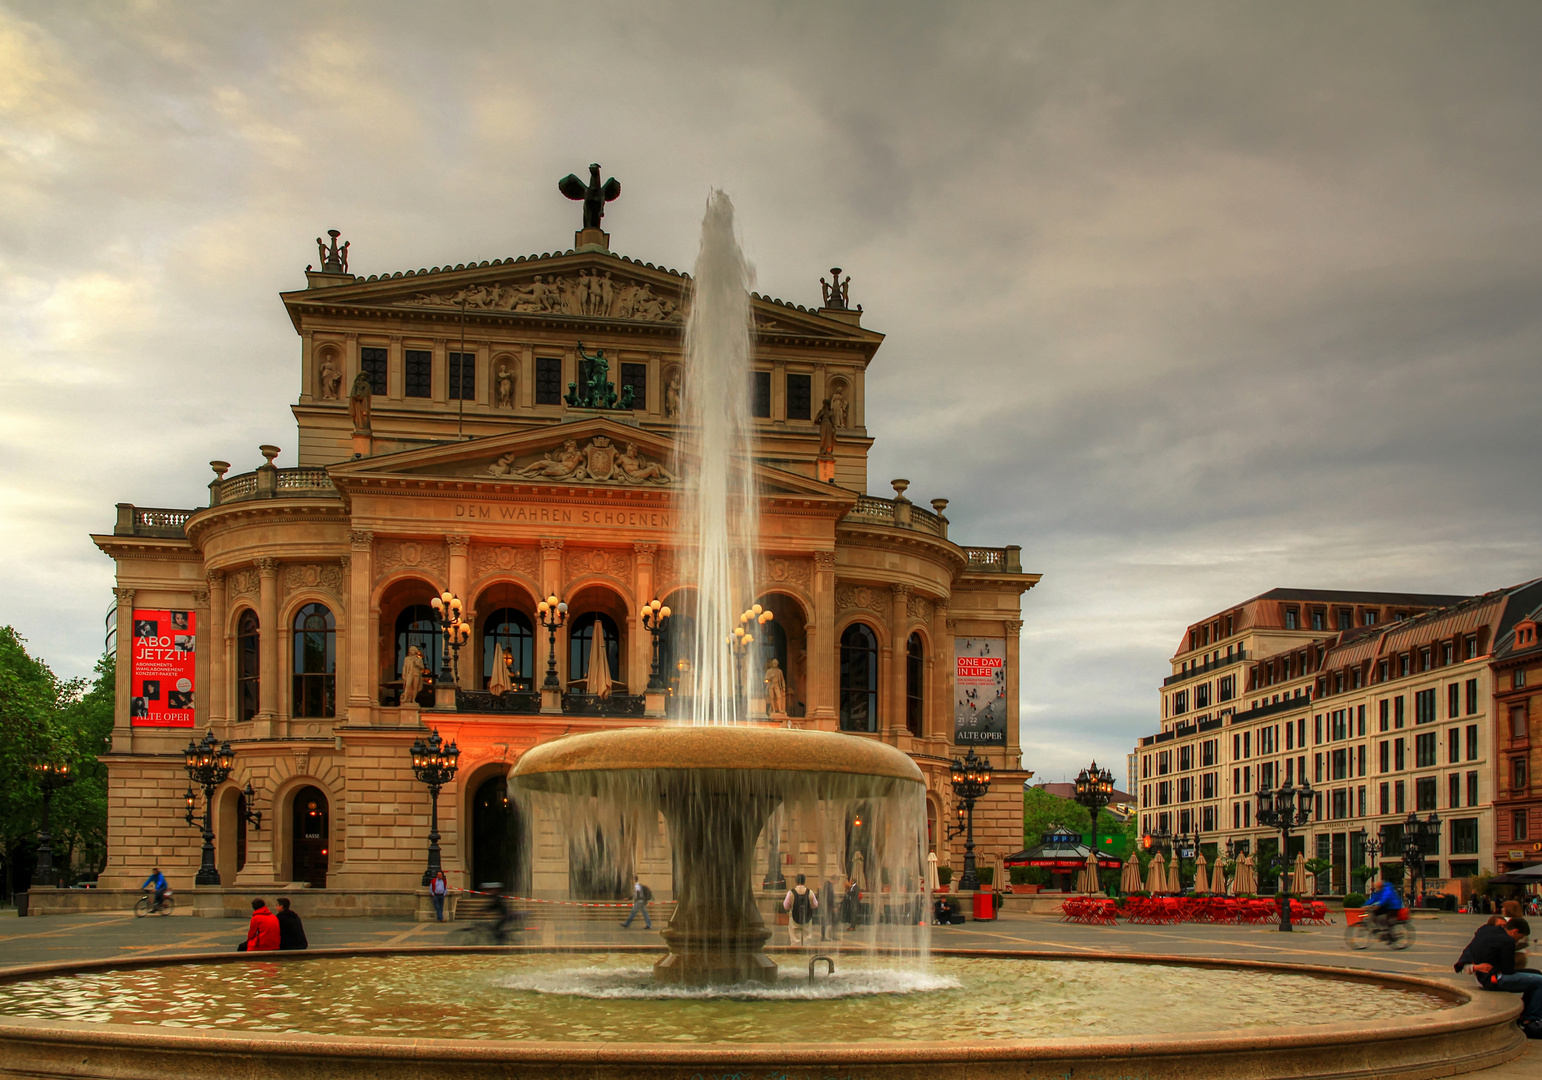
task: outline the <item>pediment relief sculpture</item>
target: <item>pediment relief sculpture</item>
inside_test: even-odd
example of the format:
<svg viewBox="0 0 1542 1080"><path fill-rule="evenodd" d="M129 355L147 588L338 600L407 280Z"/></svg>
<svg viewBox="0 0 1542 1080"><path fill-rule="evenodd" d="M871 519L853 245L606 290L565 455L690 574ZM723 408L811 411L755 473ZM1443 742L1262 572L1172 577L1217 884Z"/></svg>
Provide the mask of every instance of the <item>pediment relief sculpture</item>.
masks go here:
<svg viewBox="0 0 1542 1080"><path fill-rule="evenodd" d="M679 305L672 300L656 295L649 283L613 279L611 272L582 270L572 275L536 275L531 282L474 284L448 293L421 293L396 303L400 305L449 307L536 314L556 314L651 322L680 322L683 317Z"/></svg>
<svg viewBox="0 0 1542 1080"><path fill-rule="evenodd" d="M626 442L619 450L608 437L596 436L580 447L577 439L566 439L560 448L547 451L541 457L521 464L521 452L512 452L502 456L481 475L496 478L596 482L638 486L674 484L677 478L662 465L643 456L634 442Z"/></svg>

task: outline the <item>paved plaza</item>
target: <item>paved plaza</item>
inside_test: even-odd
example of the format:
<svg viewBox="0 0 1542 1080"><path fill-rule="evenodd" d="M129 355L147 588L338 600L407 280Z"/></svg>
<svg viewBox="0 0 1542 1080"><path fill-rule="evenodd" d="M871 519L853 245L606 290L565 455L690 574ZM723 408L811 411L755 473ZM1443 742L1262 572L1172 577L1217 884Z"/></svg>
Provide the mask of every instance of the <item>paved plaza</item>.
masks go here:
<svg viewBox="0 0 1542 1080"><path fill-rule="evenodd" d="M1454 976L1450 966L1484 916L1443 913L1417 916L1415 945L1398 953L1379 945L1358 953L1344 946L1342 919L1327 927L1305 927L1285 936L1272 927L1199 925L1099 927L1067 924L1053 916L1019 914L1007 910L999 921L934 928L933 945L939 948L980 948L1075 954L1108 951L1323 965L1448 979L1465 988L1473 985L1467 976ZM175 915L167 918L134 919L128 912L18 919L9 911L0 920L0 968L75 960L120 957L127 961L167 954L231 952L245 934L244 921ZM466 924L440 924L381 919L339 918L307 920L306 931L312 949L355 947L421 947L467 944ZM624 930L617 920L575 919L554 908L537 908L528 915L522 941L532 944L646 944L660 940L639 924ZM1469 1075L1494 1080L1534 1076L1542 1062L1542 1052L1533 1049L1511 1064ZM772 943L786 944L784 931Z"/></svg>

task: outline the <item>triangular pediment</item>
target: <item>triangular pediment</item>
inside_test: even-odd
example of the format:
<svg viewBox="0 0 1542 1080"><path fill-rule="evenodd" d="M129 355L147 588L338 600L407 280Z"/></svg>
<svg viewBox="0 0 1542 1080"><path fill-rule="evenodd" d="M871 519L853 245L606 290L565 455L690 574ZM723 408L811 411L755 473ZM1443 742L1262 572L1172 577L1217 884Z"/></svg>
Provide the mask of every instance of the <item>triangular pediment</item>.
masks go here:
<svg viewBox="0 0 1542 1080"><path fill-rule="evenodd" d="M423 318L459 321L462 311L480 321L488 318L577 324L594 323L654 324L661 330L676 334L683 326L690 304L690 276L684 273L601 251L584 251L515 258L356 278L350 282L282 294L298 329L302 309L386 309ZM816 311L756 294L752 301L758 334L769 337L825 338L834 341L882 341L882 335Z"/></svg>
<svg viewBox="0 0 1542 1080"><path fill-rule="evenodd" d="M696 456L689 446L678 452L675 438L598 414L552 426L413 449L340 463L330 470L335 485L342 491L386 480L407 484L435 481L474 482L482 489L531 486L566 489L596 487L671 492L681 489L676 469L691 470ZM854 498L849 492L795 473L757 463L755 469L761 494L771 498L817 499L849 504Z"/></svg>

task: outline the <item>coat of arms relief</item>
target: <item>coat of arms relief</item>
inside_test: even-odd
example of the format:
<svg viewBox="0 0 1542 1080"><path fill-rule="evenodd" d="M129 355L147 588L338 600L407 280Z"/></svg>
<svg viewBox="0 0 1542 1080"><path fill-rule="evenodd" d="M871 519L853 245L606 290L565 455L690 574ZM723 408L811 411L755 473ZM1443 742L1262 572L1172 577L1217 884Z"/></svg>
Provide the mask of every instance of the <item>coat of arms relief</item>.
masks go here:
<svg viewBox="0 0 1542 1080"><path fill-rule="evenodd" d="M629 485L667 485L675 483L677 478L661 464L650 460L639 452L636 443L626 441L619 450L608 437L596 436L580 447L577 439L566 439L559 448L547 451L539 458L524 464L519 463L522 454L516 452L503 455L480 475L496 478L599 482Z"/></svg>

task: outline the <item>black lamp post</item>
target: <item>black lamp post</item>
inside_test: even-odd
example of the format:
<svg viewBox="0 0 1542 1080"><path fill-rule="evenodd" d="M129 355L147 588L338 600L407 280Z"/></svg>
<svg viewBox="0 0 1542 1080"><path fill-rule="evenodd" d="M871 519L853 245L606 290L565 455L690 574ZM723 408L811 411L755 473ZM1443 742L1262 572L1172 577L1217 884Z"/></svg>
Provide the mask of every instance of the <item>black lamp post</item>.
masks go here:
<svg viewBox="0 0 1542 1080"><path fill-rule="evenodd" d="M558 677L555 647L556 630L565 624L568 606L565 602L559 602L558 597L554 594L537 604L538 617L542 626L549 632L548 668L542 687L543 691L561 691L561 685Z"/></svg>
<svg viewBox="0 0 1542 1080"><path fill-rule="evenodd" d="M470 638L470 625L462 619L462 601L447 591L431 600L448 648L441 650L441 662L438 683L445 686L458 686L458 651Z"/></svg>
<svg viewBox="0 0 1542 1080"><path fill-rule="evenodd" d="M1097 821L1099 813L1111 801L1114 784L1111 772L1105 768L1101 771L1094 760L1088 768L1081 771L1076 778L1074 801L1088 809L1091 817L1090 847L1095 851L1097 839Z"/></svg>
<svg viewBox="0 0 1542 1080"><path fill-rule="evenodd" d="M1379 829L1377 836L1371 837L1363 826L1359 831L1364 852L1369 858L1370 876L1364 884L1367 888L1371 881L1376 880L1377 858L1382 852L1384 847L1383 835Z"/></svg>
<svg viewBox="0 0 1542 1080"><path fill-rule="evenodd" d="M1427 819L1420 820L1416 812L1410 812L1404 823L1403 844L1404 879L1407 896L1412 903L1418 894L1414 884L1416 877L1422 889L1425 874L1425 848L1439 838L1441 822L1437 814L1432 812Z"/></svg>
<svg viewBox="0 0 1542 1080"><path fill-rule="evenodd" d="M35 879L40 886L52 886L58 884L58 876L53 866L53 854L49 821L51 800L55 791L72 783L75 779L71 764L67 761L39 757L33 764L43 798L43 808L38 843Z"/></svg>
<svg viewBox="0 0 1542 1080"><path fill-rule="evenodd" d="M962 804L966 821L966 849L963 874L959 884L960 890L978 891L980 886L976 869L972 824L974 804L987 794L991 780L991 766L988 760L977 756L972 746L964 759L952 759L951 783L955 796Z"/></svg>
<svg viewBox="0 0 1542 1080"><path fill-rule="evenodd" d="M186 820L190 825L195 823L194 811L195 801L192 784L201 787L205 796L202 829L203 848L200 868L195 878L195 885L221 885L220 876L216 865L212 816L212 798L214 790L228 778L234 763L234 753L228 741L217 744L211 728L200 742L190 742L185 750L185 766L190 782L186 797L187 809Z"/></svg>
<svg viewBox="0 0 1542 1080"><path fill-rule="evenodd" d="M652 656L650 676L646 689L650 692L664 692L667 688L660 669L660 637L667 632L671 618L671 610L655 597L651 602L643 607L640 616L641 625L651 636Z"/></svg>
<svg viewBox="0 0 1542 1080"><path fill-rule="evenodd" d="M1289 836L1294 829L1305 825L1310 817L1315 793L1308 782L1303 781L1300 787L1294 788L1288 783L1276 790L1261 786L1257 794L1257 821L1261 826L1279 828L1281 836L1280 848L1281 870L1280 882L1282 897L1280 904L1281 915L1279 928L1280 932L1291 932L1289 877Z"/></svg>
<svg viewBox="0 0 1542 1080"><path fill-rule="evenodd" d="M440 835L437 825L437 801L441 788L453 780L457 770L460 751L453 740L445 746L435 728L426 741L420 737L411 745L412 765L415 777L429 787L431 798L431 823L427 867L422 878L422 885L428 886L441 869Z"/></svg>

